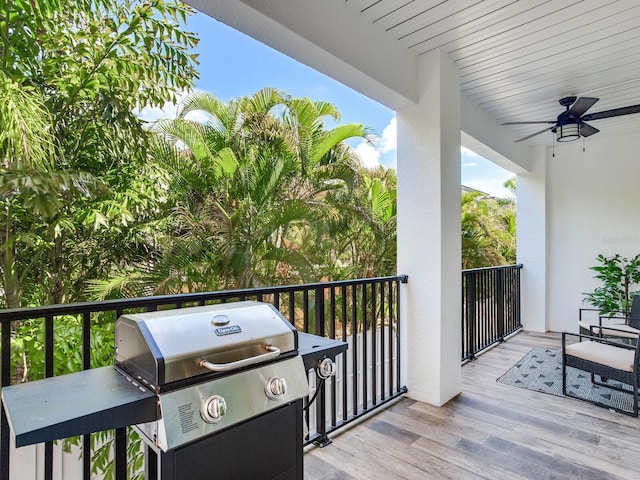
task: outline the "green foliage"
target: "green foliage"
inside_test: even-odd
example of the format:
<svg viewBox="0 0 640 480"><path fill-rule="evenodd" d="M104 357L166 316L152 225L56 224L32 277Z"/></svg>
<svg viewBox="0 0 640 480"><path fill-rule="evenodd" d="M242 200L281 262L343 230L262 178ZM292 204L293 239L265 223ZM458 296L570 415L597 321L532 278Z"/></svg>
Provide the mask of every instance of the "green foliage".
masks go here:
<svg viewBox="0 0 640 480"><path fill-rule="evenodd" d="M360 124L349 124L325 129L324 117L338 120L339 114L333 105L304 98L293 98L281 91L266 87L253 95L223 103L209 93L196 93L186 98L176 119L158 121L152 129L158 136L152 143L152 152L159 169L167 180L167 205L172 208L162 231L158 234L156 254L142 262L119 269L109 279L93 282L91 290L102 297L134 293L149 294L234 288L278 283L317 280L328 274L335 275L335 262L354 267L358 263L341 252L342 258L333 258L323 244L332 243L347 230L344 226L357 216L364 221L364 217L352 206L354 193L365 202L365 210L373 206L360 189L364 176L352 149L342 142L349 137L364 137L368 131ZM204 124L189 119L188 114L193 112L205 113L208 119ZM380 186L375 186L375 195L380 195Z"/></svg>
<svg viewBox="0 0 640 480"><path fill-rule="evenodd" d="M175 93L190 89L196 76L196 58L189 50L198 43L194 35L181 29L192 9L178 0L16 0L3 3L0 33L0 308L83 301L88 280L109 278L115 267L147 258L154 247L156 229L163 224L166 199L163 176L149 167L148 150L152 137L134 113L146 106L161 106L177 97ZM12 337L12 359L14 382L44 377L44 320L30 320L16 325ZM80 318L64 316L55 319L54 375L81 370L80 350L82 325ZM91 323L91 367L113 363L113 319L94 318ZM109 437L94 435L95 470L112 477ZM141 459L139 451L129 469L140 471ZM132 449L141 447L139 441L130 443Z"/></svg>
<svg viewBox="0 0 640 480"><path fill-rule="evenodd" d="M44 378L45 338L45 324L43 319L34 319L21 322L16 326L12 341L12 365L17 365L16 371L17 381L29 381ZM54 353L54 376L80 371L84 368L79 345L82 345L82 318L74 316L67 315L54 318L54 335L56 346ZM93 368L109 365L113 363L113 318L107 318L107 314L101 313L90 324L91 366Z"/></svg>
<svg viewBox="0 0 640 480"><path fill-rule="evenodd" d="M114 447L114 435L112 431L104 431L93 434L94 446L92 449L92 474L103 475L105 479L113 479L115 474ZM127 478L133 480L144 480L144 444L138 433L128 427L127 434Z"/></svg>
<svg viewBox="0 0 640 480"><path fill-rule="evenodd" d="M596 287L592 293L585 293L585 302L599 309L601 315L613 316L622 314L628 316L633 297L637 292L632 291L632 287L637 287L640 282L640 254L628 259L618 254L608 257L600 254L596 257L599 264L589 268L598 273L593 277L602 282L600 286Z"/></svg>
<svg viewBox="0 0 640 480"><path fill-rule="evenodd" d="M465 269L514 264L516 260L516 216L515 201L511 199L500 199L491 197L479 191L462 192L461 198L462 252L462 268ZM504 184L515 192L515 179L510 179Z"/></svg>
<svg viewBox="0 0 640 480"><path fill-rule="evenodd" d="M326 255L324 263L327 267L323 275L329 278L361 278L396 274L397 179L395 170L380 167L376 170L363 170L361 180L350 194L336 197L336 208L343 214L331 224L328 234L324 236L321 251Z"/></svg>
<svg viewBox="0 0 640 480"><path fill-rule="evenodd" d="M53 126L50 114L44 104L44 100L33 87L22 87L17 83L6 76L4 72L0 71L0 124L2 128L0 132L0 158L5 168L15 171L50 167L57 154L55 139L52 134Z"/></svg>
<svg viewBox="0 0 640 480"><path fill-rule="evenodd" d="M153 246L153 220L162 221L165 198L159 175L148 168L147 153L150 136L134 113L145 106L159 106L176 98L176 92L189 89L197 75L194 55L188 51L198 43L194 35L181 28L192 9L178 0L100 0L65 2L59 0L7 1L0 23L0 225L1 306L16 307L26 304L47 304L83 300L87 280L107 277L116 265L140 259Z"/></svg>

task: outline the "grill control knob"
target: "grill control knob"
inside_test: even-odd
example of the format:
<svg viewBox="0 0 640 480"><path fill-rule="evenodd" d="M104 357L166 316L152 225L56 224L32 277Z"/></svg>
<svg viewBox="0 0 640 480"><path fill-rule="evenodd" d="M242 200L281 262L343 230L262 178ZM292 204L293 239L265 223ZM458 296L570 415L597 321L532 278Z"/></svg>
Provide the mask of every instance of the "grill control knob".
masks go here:
<svg viewBox="0 0 640 480"><path fill-rule="evenodd" d="M285 395L287 387L285 379L280 377L271 377L266 381L265 388L265 392L268 398L274 400L281 396Z"/></svg>
<svg viewBox="0 0 640 480"><path fill-rule="evenodd" d="M208 423L215 423L222 419L226 414L227 407L226 402L223 397L216 395L206 398L203 402L201 412L201 416L204 421Z"/></svg>
<svg viewBox="0 0 640 480"><path fill-rule="evenodd" d="M324 358L323 360L318 363L317 370L317 375L322 379L326 379L335 375L336 373L336 367L335 363L332 359L328 358Z"/></svg>

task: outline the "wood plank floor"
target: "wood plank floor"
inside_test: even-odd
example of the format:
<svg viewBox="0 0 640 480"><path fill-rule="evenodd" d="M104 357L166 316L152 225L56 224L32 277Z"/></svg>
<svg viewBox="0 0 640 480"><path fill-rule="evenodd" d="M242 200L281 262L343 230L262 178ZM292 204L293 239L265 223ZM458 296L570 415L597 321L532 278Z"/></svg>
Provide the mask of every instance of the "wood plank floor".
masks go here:
<svg viewBox="0 0 640 480"><path fill-rule="evenodd" d="M541 334L522 332L462 368L463 392L445 406L438 408L406 398L333 438L333 443L327 447L310 449L305 455L305 480L472 479L509 480L528 479L640 479L640 418L632 418L586 402L531 391L497 383L496 379L535 346L560 348L559 334Z"/></svg>

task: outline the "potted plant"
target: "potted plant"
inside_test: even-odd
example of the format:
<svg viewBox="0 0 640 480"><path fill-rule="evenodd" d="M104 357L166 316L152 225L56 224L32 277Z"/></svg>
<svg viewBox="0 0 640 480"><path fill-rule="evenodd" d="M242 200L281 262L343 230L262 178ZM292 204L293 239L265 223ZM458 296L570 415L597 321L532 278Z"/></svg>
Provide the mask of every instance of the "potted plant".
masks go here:
<svg viewBox="0 0 640 480"><path fill-rule="evenodd" d="M606 257L600 253L597 257L599 264L589 268L597 273L594 277L603 283L591 293L585 293L585 302L599 309L602 316L606 315L610 317L622 314L628 318L633 296L638 292L632 290L640 281L640 254L630 259L624 258L617 254L611 257Z"/></svg>

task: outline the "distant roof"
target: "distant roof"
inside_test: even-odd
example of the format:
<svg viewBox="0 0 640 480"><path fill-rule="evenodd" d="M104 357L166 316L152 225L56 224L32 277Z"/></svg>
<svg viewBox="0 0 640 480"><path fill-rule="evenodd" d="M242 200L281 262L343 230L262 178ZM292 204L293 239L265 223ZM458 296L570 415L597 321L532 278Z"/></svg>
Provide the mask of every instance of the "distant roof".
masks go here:
<svg viewBox="0 0 640 480"><path fill-rule="evenodd" d="M461 186L462 191L467 192L475 192L480 193L486 196L491 197L493 197L491 195L487 193L471 187L468 187L464 185Z"/></svg>

